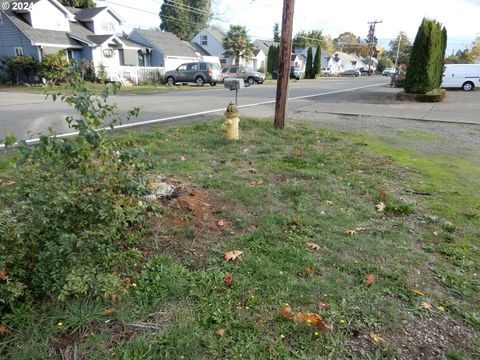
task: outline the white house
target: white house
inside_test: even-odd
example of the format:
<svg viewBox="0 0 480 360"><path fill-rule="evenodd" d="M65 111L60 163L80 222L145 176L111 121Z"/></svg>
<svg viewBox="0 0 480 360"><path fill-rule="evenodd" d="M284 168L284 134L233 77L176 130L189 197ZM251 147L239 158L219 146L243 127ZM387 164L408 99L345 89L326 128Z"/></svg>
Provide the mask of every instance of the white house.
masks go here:
<svg viewBox="0 0 480 360"><path fill-rule="evenodd" d="M226 35L222 30L214 26L210 26L199 31L193 38L191 42L197 44L208 53L212 56L218 57L221 65L232 65L235 61L230 57L225 57L224 55L223 40Z"/></svg>

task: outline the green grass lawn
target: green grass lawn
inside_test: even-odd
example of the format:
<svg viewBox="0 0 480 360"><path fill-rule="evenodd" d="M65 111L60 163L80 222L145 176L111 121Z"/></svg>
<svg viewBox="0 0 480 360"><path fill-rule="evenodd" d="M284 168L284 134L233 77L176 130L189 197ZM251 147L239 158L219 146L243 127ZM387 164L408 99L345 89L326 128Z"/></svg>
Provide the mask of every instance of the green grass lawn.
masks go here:
<svg viewBox="0 0 480 360"><path fill-rule="evenodd" d="M479 163L440 157L430 158L389 145L372 136L348 135L291 122L284 131L274 130L271 121L241 118L241 140L233 142L225 140L220 130L221 120L145 132L130 131L116 136L117 141L143 147L156 164L156 172L181 187L179 199L164 203L140 247L142 255L134 254L121 260L128 294L120 298L102 301L89 298L69 300L63 303L51 298L16 309L0 319L9 332L0 336L1 357L16 359L88 358L96 359L380 359L400 357L411 359L429 358L470 359L480 356L479 328L480 254ZM333 330L326 333L307 323L297 323L281 315L279 310L287 302L294 312L318 313ZM244 251L237 260L226 262L223 253L233 250ZM12 169L2 161L3 181L7 180ZM223 279L229 273L234 281L228 286ZM317 250L308 249L307 242L318 245ZM380 202L386 206L378 212Z"/></svg>
<svg viewBox="0 0 480 360"><path fill-rule="evenodd" d="M197 90L214 88L206 84L204 87L198 87L194 85L178 85L174 86L162 85L140 85L138 86L122 86L118 92L120 94L125 93L129 94L136 93L152 93L166 91L189 90ZM10 85L0 84L0 91L4 90L13 91L37 93L41 94L51 92L62 92L69 91L68 85L62 86L36 86ZM90 83L87 86L95 93L100 93L105 86L104 84Z"/></svg>

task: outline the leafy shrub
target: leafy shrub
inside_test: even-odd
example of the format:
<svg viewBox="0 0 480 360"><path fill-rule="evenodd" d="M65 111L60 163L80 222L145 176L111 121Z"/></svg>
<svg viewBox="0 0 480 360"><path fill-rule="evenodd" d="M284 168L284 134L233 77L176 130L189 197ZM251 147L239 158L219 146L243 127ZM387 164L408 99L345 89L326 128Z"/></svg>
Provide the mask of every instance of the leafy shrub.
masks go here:
<svg viewBox="0 0 480 360"><path fill-rule="evenodd" d="M86 59L82 59L80 63L80 71L82 75L82 78L86 81L94 82L96 79L95 68L93 62L90 61Z"/></svg>
<svg viewBox="0 0 480 360"><path fill-rule="evenodd" d="M108 79L108 74L106 70L106 67L102 64L100 64L98 68L96 78L98 82L102 83L106 83Z"/></svg>
<svg viewBox="0 0 480 360"><path fill-rule="evenodd" d="M55 85L59 83L66 82L69 75L70 64L66 56L65 51L60 51L55 54L48 54L44 56L41 62L41 68L40 75L50 84Z"/></svg>
<svg viewBox="0 0 480 360"><path fill-rule="evenodd" d="M0 59L0 62L3 68L8 80L18 84L22 81L28 82L32 82L34 77L38 74L40 67L40 63L32 56L16 56L14 57L4 57Z"/></svg>
<svg viewBox="0 0 480 360"><path fill-rule="evenodd" d="M151 167L144 159L142 150L131 144L129 150L123 149L104 132L96 130L108 119L114 123L118 121L116 106L107 103L109 92L108 86L100 96L94 96L77 74L71 85L72 95L59 97L62 101L74 107L81 114L80 118L67 118L70 127L80 132L77 137L59 139L53 134L42 136L39 144L31 148L22 143L17 167L11 192L2 194L4 206L0 211L0 277L0 308L13 305L16 301L48 295L63 300L70 296L88 295L103 296L113 293L120 294L123 288L120 276L112 270L118 267L116 259L126 252L136 257L138 252L127 249L137 238L132 228L146 220L146 207L137 198L146 192L146 172ZM127 114L132 117L138 113L137 108ZM59 95L52 95L55 100Z"/></svg>

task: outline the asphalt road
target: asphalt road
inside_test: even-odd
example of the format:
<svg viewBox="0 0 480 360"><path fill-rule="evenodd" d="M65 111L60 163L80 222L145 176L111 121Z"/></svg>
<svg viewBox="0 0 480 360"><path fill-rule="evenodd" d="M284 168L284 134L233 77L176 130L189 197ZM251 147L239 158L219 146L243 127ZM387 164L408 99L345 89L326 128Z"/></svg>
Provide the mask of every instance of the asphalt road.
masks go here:
<svg viewBox="0 0 480 360"><path fill-rule="evenodd" d="M235 99L235 93L218 86L184 91L165 91L160 93L142 94L123 94L110 97L110 102L118 104L120 112L124 112L138 106L141 110L139 117L129 121L136 123L161 119L165 121L181 121L185 116L194 117L222 114L229 102ZM45 95L17 92L0 92L0 139L10 132L20 139L36 138L39 134L48 134L48 128L52 128L59 134L71 132L64 119L68 115L76 115L70 107L60 102L54 102L50 99L45 99ZM389 79L381 77L363 77L359 78L329 79L314 81L292 81L290 85L288 110L290 116L297 109L318 100L323 97L328 97L330 102L335 102L336 97L346 93L362 92L377 87L385 87ZM239 91L238 104L243 114L265 117L271 116L273 111L276 89L276 85L253 85Z"/></svg>

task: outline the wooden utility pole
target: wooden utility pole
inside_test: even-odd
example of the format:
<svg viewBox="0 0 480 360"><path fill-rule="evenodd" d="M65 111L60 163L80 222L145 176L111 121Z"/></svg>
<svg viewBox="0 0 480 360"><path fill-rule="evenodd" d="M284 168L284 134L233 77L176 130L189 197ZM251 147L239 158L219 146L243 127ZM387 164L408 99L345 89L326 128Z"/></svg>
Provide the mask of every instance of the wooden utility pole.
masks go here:
<svg viewBox="0 0 480 360"><path fill-rule="evenodd" d="M375 49L376 44L375 37L375 30L376 24L381 23L382 23L382 21L376 20L372 22L367 22L370 26L369 35L370 50L368 72L368 76L372 75L371 74L371 67L372 59Z"/></svg>
<svg viewBox="0 0 480 360"><path fill-rule="evenodd" d="M277 81L277 87L275 111L274 127L282 130L285 126L285 120L288 96L288 86L290 73L290 69L292 46L294 4L295 0L284 0L282 20L282 26L280 46L280 58Z"/></svg>
<svg viewBox="0 0 480 360"><path fill-rule="evenodd" d="M398 41L396 57L395 62L394 68L397 69L399 55L400 49L400 43L402 39L402 33L400 32L399 34Z"/></svg>

